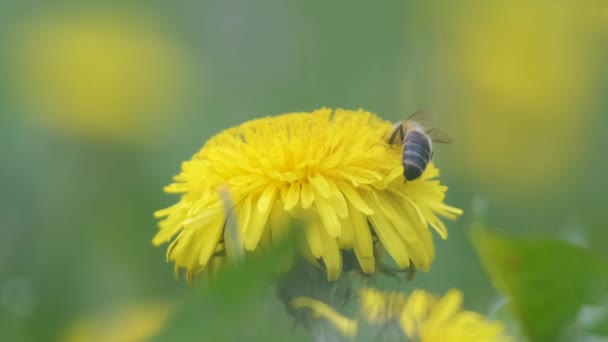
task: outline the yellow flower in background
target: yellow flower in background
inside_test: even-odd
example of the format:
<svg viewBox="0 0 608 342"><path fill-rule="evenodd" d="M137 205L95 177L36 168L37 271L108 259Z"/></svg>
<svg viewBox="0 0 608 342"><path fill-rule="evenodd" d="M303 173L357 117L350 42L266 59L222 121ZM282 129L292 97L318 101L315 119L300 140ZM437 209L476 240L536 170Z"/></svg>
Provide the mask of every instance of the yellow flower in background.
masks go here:
<svg viewBox="0 0 608 342"><path fill-rule="evenodd" d="M478 313L461 309L463 293L454 289L450 290L442 297L438 297L423 290L416 289L408 296L398 292L382 292L372 288L366 288L361 291L360 297L359 318L353 319L343 316L325 303L310 298L302 297L294 299L290 304L297 309L310 309L314 317L321 317L327 319L344 337L357 337L359 323L365 323L382 328L381 334L386 334L390 332L387 328L398 328L405 339L423 342L487 342L512 341L504 332L504 328L501 323L488 321L484 316Z"/></svg>
<svg viewBox="0 0 608 342"><path fill-rule="evenodd" d="M360 314L366 321L372 324L384 324L398 320L406 303L406 298L402 293L394 292L382 292L372 288L363 288L360 293Z"/></svg>
<svg viewBox="0 0 608 342"><path fill-rule="evenodd" d="M465 341L469 342L510 341L512 339L504 335L504 327L501 323L487 321L485 317L478 313L462 309L463 295L460 290L452 289L440 298L421 290L415 290L410 294L400 317L400 326L409 339L417 339L424 342L448 342Z"/></svg>
<svg viewBox="0 0 608 342"><path fill-rule="evenodd" d="M60 341L67 342L134 342L145 341L157 335L168 318L172 310L172 306L166 303L142 303L122 306L109 311L92 316L79 319L70 326Z"/></svg>
<svg viewBox="0 0 608 342"><path fill-rule="evenodd" d="M435 255L429 225L445 240L448 231L439 217L456 218L462 211L442 203L447 189L436 180L439 172L431 163L420 178L410 182L404 181L400 146L388 146L386 141L391 129L391 124L366 111L320 109L311 113L294 113L254 120L226 130L211 138L198 153L182 165L182 171L164 191L183 194L178 203L155 213L156 218L164 218L153 241L156 246L174 239L167 251L167 259L174 262L176 269L185 268L189 280L208 267L214 256L226 251L225 243L233 243L232 239L225 239L226 212L220 192L228 191L238 228L237 249L251 252L272 246L286 234L294 221L303 222L305 240L301 254L314 264L321 260L329 280L336 280L342 272L342 250L353 250L364 273L375 272L374 241L378 240L400 268L414 267L427 271Z"/></svg>
<svg viewBox="0 0 608 342"><path fill-rule="evenodd" d="M19 19L12 31L7 51L11 51L13 76L21 105L35 123L69 135L96 139L123 140L146 139L182 106L188 86L188 76L192 71L192 64L187 54L177 41L173 38L153 19L134 11L94 7L66 12L49 12Z"/></svg>
<svg viewBox="0 0 608 342"><path fill-rule="evenodd" d="M446 34L440 58L447 67L446 74L455 79L451 93L459 95L449 103L462 132L454 132L464 155L459 155L457 165L470 177L505 191L517 192L551 186L572 178L587 146L586 133L594 104L594 64L600 65L594 55L597 43L593 38L595 26L590 19L596 17L594 7L565 2L545 3L522 1L496 2L470 1L455 12L442 5L436 9L440 17L437 21Z"/></svg>

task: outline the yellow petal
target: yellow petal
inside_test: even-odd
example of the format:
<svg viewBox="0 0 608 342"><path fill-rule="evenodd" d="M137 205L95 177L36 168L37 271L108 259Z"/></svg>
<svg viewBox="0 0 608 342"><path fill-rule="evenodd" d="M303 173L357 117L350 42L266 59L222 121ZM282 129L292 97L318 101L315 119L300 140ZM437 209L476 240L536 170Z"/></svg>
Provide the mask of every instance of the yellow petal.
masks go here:
<svg viewBox="0 0 608 342"><path fill-rule="evenodd" d="M415 215L413 211L408 212L406 207L408 203L404 203L397 197L387 193L373 193L373 196L376 206L381 207L385 217L386 217L392 222L394 226L398 227L397 231L400 235L402 239L408 243L419 240L419 230L427 230L426 226L422 226L420 223L414 224L411 218L412 214Z"/></svg>
<svg viewBox="0 0 608 342"><path fill-rule="evenodd" d="M354 238L354 244L353 249L364 273L371 274L375 272L375 259L373 249L373 242L369 225L366 217L362 214L354 210L351 210L351 219Z"/></svg>
<svg viewBox="0 0 608 342"><path fill-rule="evenodd" d="M347 203L344 196L334 181L328 183L330 187L331 194L328 199L332 206L335 211L340 218L348 218L348 210Z"/></svg>
<svg viewBox="0 0 608 342"><path fill-rule="evenodd" d="M251 218L251 214L253 210L252 205L252 196L248 194L239 206L235 206L240 209L237 212L237 219L239 227L239 232L242 240L245 235L249 226L249 223Z"/></svg>
<svg viewBox="0 0 608 342"><path fill-rule="evenodd" d="M297 297L290 302L291 306L296 309L306 308L310 309L315 317L322 317L328 320L343 336L350 337L356 336L358 328L358 324L356 320L347 318L347 317L341 315L328 305L320 301L305 297Z"/></svg>
<svg viewBox="0 0 608 342"><path fill-rule="evenodd" d="M319 194L325 198L327 198L331 195L330 188L330 187L326 179L322 175L318 174L313 177L309 178L310 184L312 184L314 188Z"/></svg>
<svg viewBox="0 0 608 342"><path fill-rule="evenodd" d="M348 200L353 206L353 207L367 215L371 215L375 213L366 203L360 195L360 194L352 185L347 182L341 181L335 181L338 187L344 194Z"/></svg>
<svg viewBox="0 0 608 342"><path fill-rule="evenodd" d="M223 230L225 218L220 216L217 221L210 225L205 230L204 235L202 232L200 237L196 237L200 240L198 248L198 263L204 268L212 255Z"/></svg>
<svg viewBox="0 0 608 342"><path fill-rule="evenodd" d="M324 229L317 224L317 228L323 244L323 261L327 270L327 277L328 281L334 281L338 279L341 273L342 267L342 255L339 249L336 239L330 236L325 229Z"/></svg>
<svg viewBox="0 0 608 342"><path fill-rule="evenodd" d="M455 289L451 289L445 294L433 308L433 312L430 316L427 322L428 326L439 326L445 322L453 315L460 310L463 300L463 295L461 291Z"/></svg>
<svg viewBox="0 0 608 342"><path fill-rule="evenodd" d="M259 200L258 198L257 208L259 212L265 212L269 210L269 205L273 202L277 189L275 185L271 183L269 186L268 185L262 194L261 194Z"/></svg>
<svg viewBox="0 0 608 342"><path fill-rule="evenodd" d="M285 197L283 198L284 204L284 209L288 211L292 209L298 202L300 197L300 183L292 183L289 187Z"/></svg>
<svg viewBox="0 0 608 342"><path fill-rule="evenodd" d="M323 243L316 224L311 222L305 229L305 237L309 248L313 257L318 259L322 257L324 248Z"/></svg>
<svg viewBox="0 0 608 342"><path fill-rule="evenodd" d="M218 207L219 203L217 203L216 206L208 207L204 211L200 213L195 216L184 219L183 224L185 229L192 229L195 227L199 227L204 226L215 220L217 216L222 210Z"/></svg>
<svg viewBox="0 0 608 342"><path fill-rule="evenodd" d="M314 200L315 199L313 190L311 185L310 184L305 182L306 183L302 183L301 188L301 194L302 208L306 208L310 207Z"/></svg>
<svg viewBox="0 0 608 342"><path fill-rule="evenodd" d="M152 243L157 246L169 240L183 228L183 222L185 215L185 209L180 211L175 211L168 217L159 223L160 231L153 237Z"/></svg>
<svg viewBox="0 0 608 342"><path fill-rule="evenodd" d="M186 231L182 231L171 245L167 252L167 259L176 261L179 266L185 266L184 260L185 256L184 256L189 250L190 245L192 245L192 236L194 233L193 229Z"/></svg>
<svg viewBox="0 0 608 342"><path fill-rule="evenodd" d="M375 214L368 217L374 228L374 229L380 240L388 252L400 268L407 268L410 263L408 250L407 246L401 237L393 223L381 214ZM376 213L380 213L383 210L374 203L372 208Z"/></svg>
<svg viewBox="0 0 608 342"><path fill-rule="evenodd" d="M354 244L354 234L352 225L351 218L346 219L340 219L341 232L337 238L338 244L341 249L349 249L353 248Z"/></svg>
<svg viewBox="0 0 608 342"><path fill-rule="evenodd" d="M333 208L327 200L321 197L318 197L315 202L316 209L321 222L324 229L328 232L330 236L334 238L338 237L341 233L341 227L340 222L336 213Z"/></svg>
<svg viewBox="0 0 608 342"><path fill-rule="evenodd" d="M276 243L282 240L290 229L290 218L288 213L280 206L277 205L272 207L271 213L269 218L271 234L273 243Z"/></svg>
<svg viewBox="0 0 608 342"><path fill-rule="evenodd" d="M297 246L300 254L304 259L305 260L311 264L319 268L321 268L316 257L313 254L308 237L306 236L308 228L305 228L305 239L300 239Z"/></svg>
<svg viewBox="0 0 608 342"><path fill-rule="evenodd" d="M183 206L181 202L178 202L178 203L166 208L158 210L153 213L153 217L157 219L160 218L167 216L176 210L181 210L179 209Z"/></svg>
<svg viewBox="0 0 608 342"><path fill-rule="evenodd" d="M261 238L265 228L270 212L268 207L267 210L261 213L259 210L252 210L249 222L244 236L245 246L246 250L255 250Z"/></svg>

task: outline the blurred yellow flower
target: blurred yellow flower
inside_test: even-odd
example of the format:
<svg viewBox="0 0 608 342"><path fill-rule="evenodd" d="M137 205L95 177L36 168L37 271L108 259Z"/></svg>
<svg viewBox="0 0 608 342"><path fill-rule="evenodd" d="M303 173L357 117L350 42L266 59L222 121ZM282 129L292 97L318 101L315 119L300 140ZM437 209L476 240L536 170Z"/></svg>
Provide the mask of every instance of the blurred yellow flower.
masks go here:
<svg viewBox="0 0 608 342"><path fill-rule="evenodd" d="M440 298L419 289L413 291L409 296L396 292L382 292L372 288L366 288L361 291L359 320L345 317L324 303L310 298L302 297L294 299L291 304L296 309L306 308L312 311L313 316L325 318L343 335L347 337L357 337L359 323L363 322L374 326L379 326L383 329L381 333L388 334L386 328L397 327L405 339L423 342L487 342L512 341L504 333L504 328L501 323L488 321L483 315L470 311L462 310L462 295L461 291L453 289Z"/></svg>
<svg viewBox="0 0 608 342"><path fill-rule="evenodd" d="M176 112L187 89L187 75L192 72L192 64L183 48L152 19L138 13L115 9L104 9L95 7L65 12L51 12L22 19L13 29L8 51L12 51L13 74L20 99L25 110L36 123L67 134L95 139L130 140L150 137L151 133Z"/></svg>
<svg viewBox="0 0 608 342"><path fill-rule="evenodd" d="M159 333L162 327L172 310L172 306L165 303L144 303L138 304L128 305L90 317L86 317L78 320L71 325L61 340L65 342L134 342L145 341Z"/></svg>
<svg viewBox="0 0 608 342"><path fill-rule="evenodd" d="M397 321L401 314L406 303L406 298L403 294L396 292L382 292L372 288L363 288L360 293L360 315L368 322L374 324L385 324L393 321Z"/></svg>
<svg viewBox="0 0 608 342"><path fill-rule="evenodd" d="M404 181L400 147L388 145L386 141L391 129L391 124L366 111L320 109L311 113L294 113L254 120L226 130L211 138L199 152L182 165L182 171L164 191L183 194L178 204L154 213L157 218L164 218L160 223L160 230L153 239L155 246L165 243L177 235L167 250L167 260L175 262L176 271L185 267L188 281L207 268L213 257L226 251L225 243L234 243L225 237L226 212L220 192L225 189L229 194L240 238L234 248L251 252L273 245L286 234L294 220L304 222L305 242L300 253L314 264L321 260L329 280L336 280L342 272L342 250L353 250L363 272L375 273L374 241L378 240L401 269L411 266L427 271L434 257L434 247L429 226L436 230L442 238L447 238L447 229L439 217L456 218L462 210L443 204L446 188L435 179L440 172L431 164L419 179L409 182Z"/></svg>
<svg viewBox="0 0 608 342"><path fill-rule="evenodd" d="M483 315L470 311L462 310L463 295L461 291L453 289L446 293L443 297L439 298L422 290L415 290L409 296L400 318L400 325L406 335L411 339L418 339L424 342L448 342L465 341L470 342L511 341L511 338L504 335L504 328L501 323L487 321Z"/></svg>
<svg viewBox="0 0 608 342"><path fill-rule="evenodd" d="M343 316L337 312L330 306L323 302L307 297L299 297L292 300L291 305L295 309L299 309L306 308L311 309L313 317L318 318L323 318L329 321L343 336L350 337L355 337L358 332L358 323L356 320Z"/></svg>
<svg viewBox="0 0 608 342"><path fill-rule="evenodd" d="M521 1L497 2L469 1L457 11L448 10L443 6L436 8L442 17L438 21L446 34L441 57L449 68L448 73L455 77L454 91L459 97L452 102L455 118L463 129L461 133L456 132L464 155L458 157L463 170L472 178L508 191L520 191L553 185L571 177L585 152L587 121L593 105L594 49L593 31L595 24L589 23L594 6L581 6L576 3L560 2L552 3Z"/></svg>

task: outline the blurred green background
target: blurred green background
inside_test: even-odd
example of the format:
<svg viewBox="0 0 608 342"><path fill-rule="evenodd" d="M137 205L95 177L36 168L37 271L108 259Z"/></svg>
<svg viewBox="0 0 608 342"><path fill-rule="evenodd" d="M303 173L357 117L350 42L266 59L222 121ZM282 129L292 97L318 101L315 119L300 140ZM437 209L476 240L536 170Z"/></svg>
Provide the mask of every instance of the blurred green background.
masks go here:
<svg viewBox="0 0 608 342"><path fill-rule="evenodd" d="M602 1L530 1L496 2L332 1L245 0L188 2L83 2L5 1L0 4L0 222L0 341L59 341L91 331L89 318L110 313L116 318L142 307L151 321L163 319L163 307L191 291L183 280L174 280L172 266L164 262L165 249L150 245L157 226L151 212L177 201L161 190L212 134L252 118L323 107L364 108L390 120L399 120L422 108L439 112L443 127L457 142L437 148L436 161L449 188L447 202L465 210L465 217L449 223L450 239L437 242L437 257L431 273L418 275L413 285L386 280L387 287L423 287L442 293L453 286L464 290L467 307L488 314L500 299L485 275L466 234L473 213L483 212L487 221L503 230L533 235L547 235L584 245L608 259L608 231L605 227L608 156L605 136L608 81L608 4Z"/></svg>

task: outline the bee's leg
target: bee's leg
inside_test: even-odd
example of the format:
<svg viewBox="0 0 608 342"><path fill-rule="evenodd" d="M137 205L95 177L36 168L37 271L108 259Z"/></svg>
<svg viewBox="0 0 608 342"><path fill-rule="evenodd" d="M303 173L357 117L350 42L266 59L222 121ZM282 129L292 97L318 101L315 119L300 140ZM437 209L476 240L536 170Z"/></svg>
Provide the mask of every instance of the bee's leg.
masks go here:
<svg viewBox="0 0 608 342"><path fill-rule="evenodd" d="M398 123L396 128L394 128L389 137L388 142L390 144L394 144L397 137L399 136L402 142L404 138L403 124Z"/></svg>
<svg viewBox="0 0 608 342"><path fill-rule="evenodd" d="M390 144L394 144L396 136L397 138L398 128L392 131L390 137L389 135L388 143Z"/></svg>

